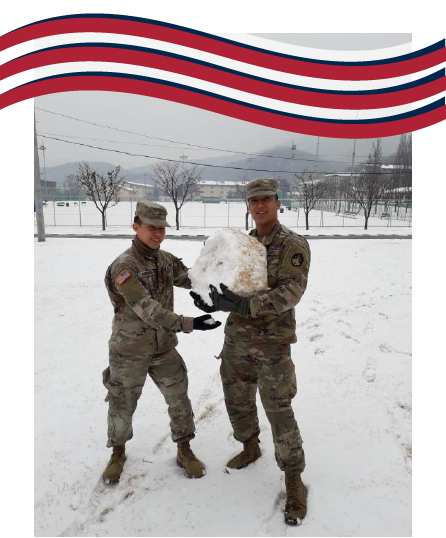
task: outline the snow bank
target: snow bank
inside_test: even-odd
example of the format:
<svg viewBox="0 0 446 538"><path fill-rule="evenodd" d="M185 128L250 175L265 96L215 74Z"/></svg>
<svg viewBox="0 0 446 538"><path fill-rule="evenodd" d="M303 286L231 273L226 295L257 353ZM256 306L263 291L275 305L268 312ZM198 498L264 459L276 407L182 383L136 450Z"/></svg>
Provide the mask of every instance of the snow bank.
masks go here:
<svg viewBox="0 0 446 538"><path fill-rule="evenodd" d="M266 248L256 239L237 229L227 229L216 231L206 242L194 266L189 272L193 290L200 294L203 299L207 304L211 305L209 294L209 285L211 284L217 287L223 283L234 292L243 296L249 296L256 292L267 289L267 269Z"/></svg>

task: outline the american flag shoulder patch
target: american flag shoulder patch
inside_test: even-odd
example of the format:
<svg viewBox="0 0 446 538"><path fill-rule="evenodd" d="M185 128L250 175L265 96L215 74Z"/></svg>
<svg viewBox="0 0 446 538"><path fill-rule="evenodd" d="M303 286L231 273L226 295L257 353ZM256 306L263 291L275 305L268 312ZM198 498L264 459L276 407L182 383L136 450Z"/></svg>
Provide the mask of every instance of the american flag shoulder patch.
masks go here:
<svg viewBox="0 0 446 538"><path fill-rule="evenodd" d="M118 285L122 285L127 279L131 277L131 273L127 270L122 270L117 276L115 280L116 284Z"/></svg>

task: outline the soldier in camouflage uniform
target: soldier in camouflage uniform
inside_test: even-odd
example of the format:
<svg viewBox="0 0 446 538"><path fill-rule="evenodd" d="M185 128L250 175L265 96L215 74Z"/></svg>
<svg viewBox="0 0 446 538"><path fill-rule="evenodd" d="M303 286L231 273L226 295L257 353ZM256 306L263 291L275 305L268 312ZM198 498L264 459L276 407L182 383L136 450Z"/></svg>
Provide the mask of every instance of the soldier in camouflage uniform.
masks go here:
<svg viewBox="0 0 446 538"><path fill-rule="evenodd" d="M285 472L287 495L285 519L288 524L295 525L306 515L306 490L300 476L305 467L305 462L301 436L294 415L291 402L296 394L296 383L295 368L291 358L290 345L296 342L294 306L299 302L305 292L310 262L310 249L306 240L280 224L277 215L280 204L277 195L277 181L266 178L250 182L247 186L247 194L250 212L256 224L256 229L249 234L255 237L267 248L268 291L247 298L236 295L221 283L222 294L213 286L210 293L215 309L230 312L225 328L225 340L222 354L221 375L227 411L234 431L234 437L245 445L243 451L228 462L227 467L238 469L243 468L257 460L261 455L258 437L260 432L256 404L256 392L258 387L263 406L271 426L275 450L275 457L280 469ZM213 311L194 296L195 304L208 312Z"/></svg>
<svg viewBox="0 0 446 538"><path fill-rule="evenodd" d="M133 227L136 234L131 247L119 256L107 269L105 283L115 312L109 344L109 366L103 373L103 383L109 392L105 400L109 402L108 421L108 447L113 447L113 454L103 474L106 483L118 483L125 460L125 443L133 437L132 418L148 374L162 393L168 406L172 439L178 446L177 461L180 466L184 467L189 477L199 478L204 475L204 465L195 457L188 443L194 436L195 429L191 404L187 394L188 382L185 363L175 348L178 343L176 332L190 333L194 330L209 330L219 326L221 322L213 322L210 315L195 318L178 315L173 312L173 286L191 288L187 269L181 260L159 248L165 236L167 210L156 202L138 202Z"/></svg>

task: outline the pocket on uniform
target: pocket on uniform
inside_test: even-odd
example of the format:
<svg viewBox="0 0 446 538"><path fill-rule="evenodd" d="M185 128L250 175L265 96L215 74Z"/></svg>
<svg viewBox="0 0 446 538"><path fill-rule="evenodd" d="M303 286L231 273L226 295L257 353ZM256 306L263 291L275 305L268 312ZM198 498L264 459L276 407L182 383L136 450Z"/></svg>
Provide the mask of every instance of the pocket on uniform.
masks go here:
<svg viewBox="0 0 446 538"><path fill-rule="evenodd" d="M111 397L112 398L117 398L120 394L122 390L122 385L114 385L111 383L110 368L111 367L107 367L102 373L102 378L103 384L108 391L105 401L109 401Z"/></svg>

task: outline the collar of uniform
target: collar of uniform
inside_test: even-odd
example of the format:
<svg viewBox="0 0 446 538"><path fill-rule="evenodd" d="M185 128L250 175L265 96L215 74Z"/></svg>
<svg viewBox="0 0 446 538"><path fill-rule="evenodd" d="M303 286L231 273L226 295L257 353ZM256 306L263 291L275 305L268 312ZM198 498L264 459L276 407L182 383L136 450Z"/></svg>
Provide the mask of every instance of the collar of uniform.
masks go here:
<svg viewBox="0 0 446 538"><path fill-rule="evenodd" d="M134 250L137 254L141 255L145 258L154 259L158 259L159 249L154 250L150 248L141 241L139 240L137 236L136 235L132 241L132 250Z"/></svg>
<svg viewBox="0 0 446 538"><path fill-rule="evenodd" d="M281 226L280 222L277 222L277 223L270 233L265 236L264 237L262 241L261 241L264 246L269 246L273 240L276 234L281 230ZM256 228L252 233L252 236L257 237L258 237L258 233Z"/></svg>

